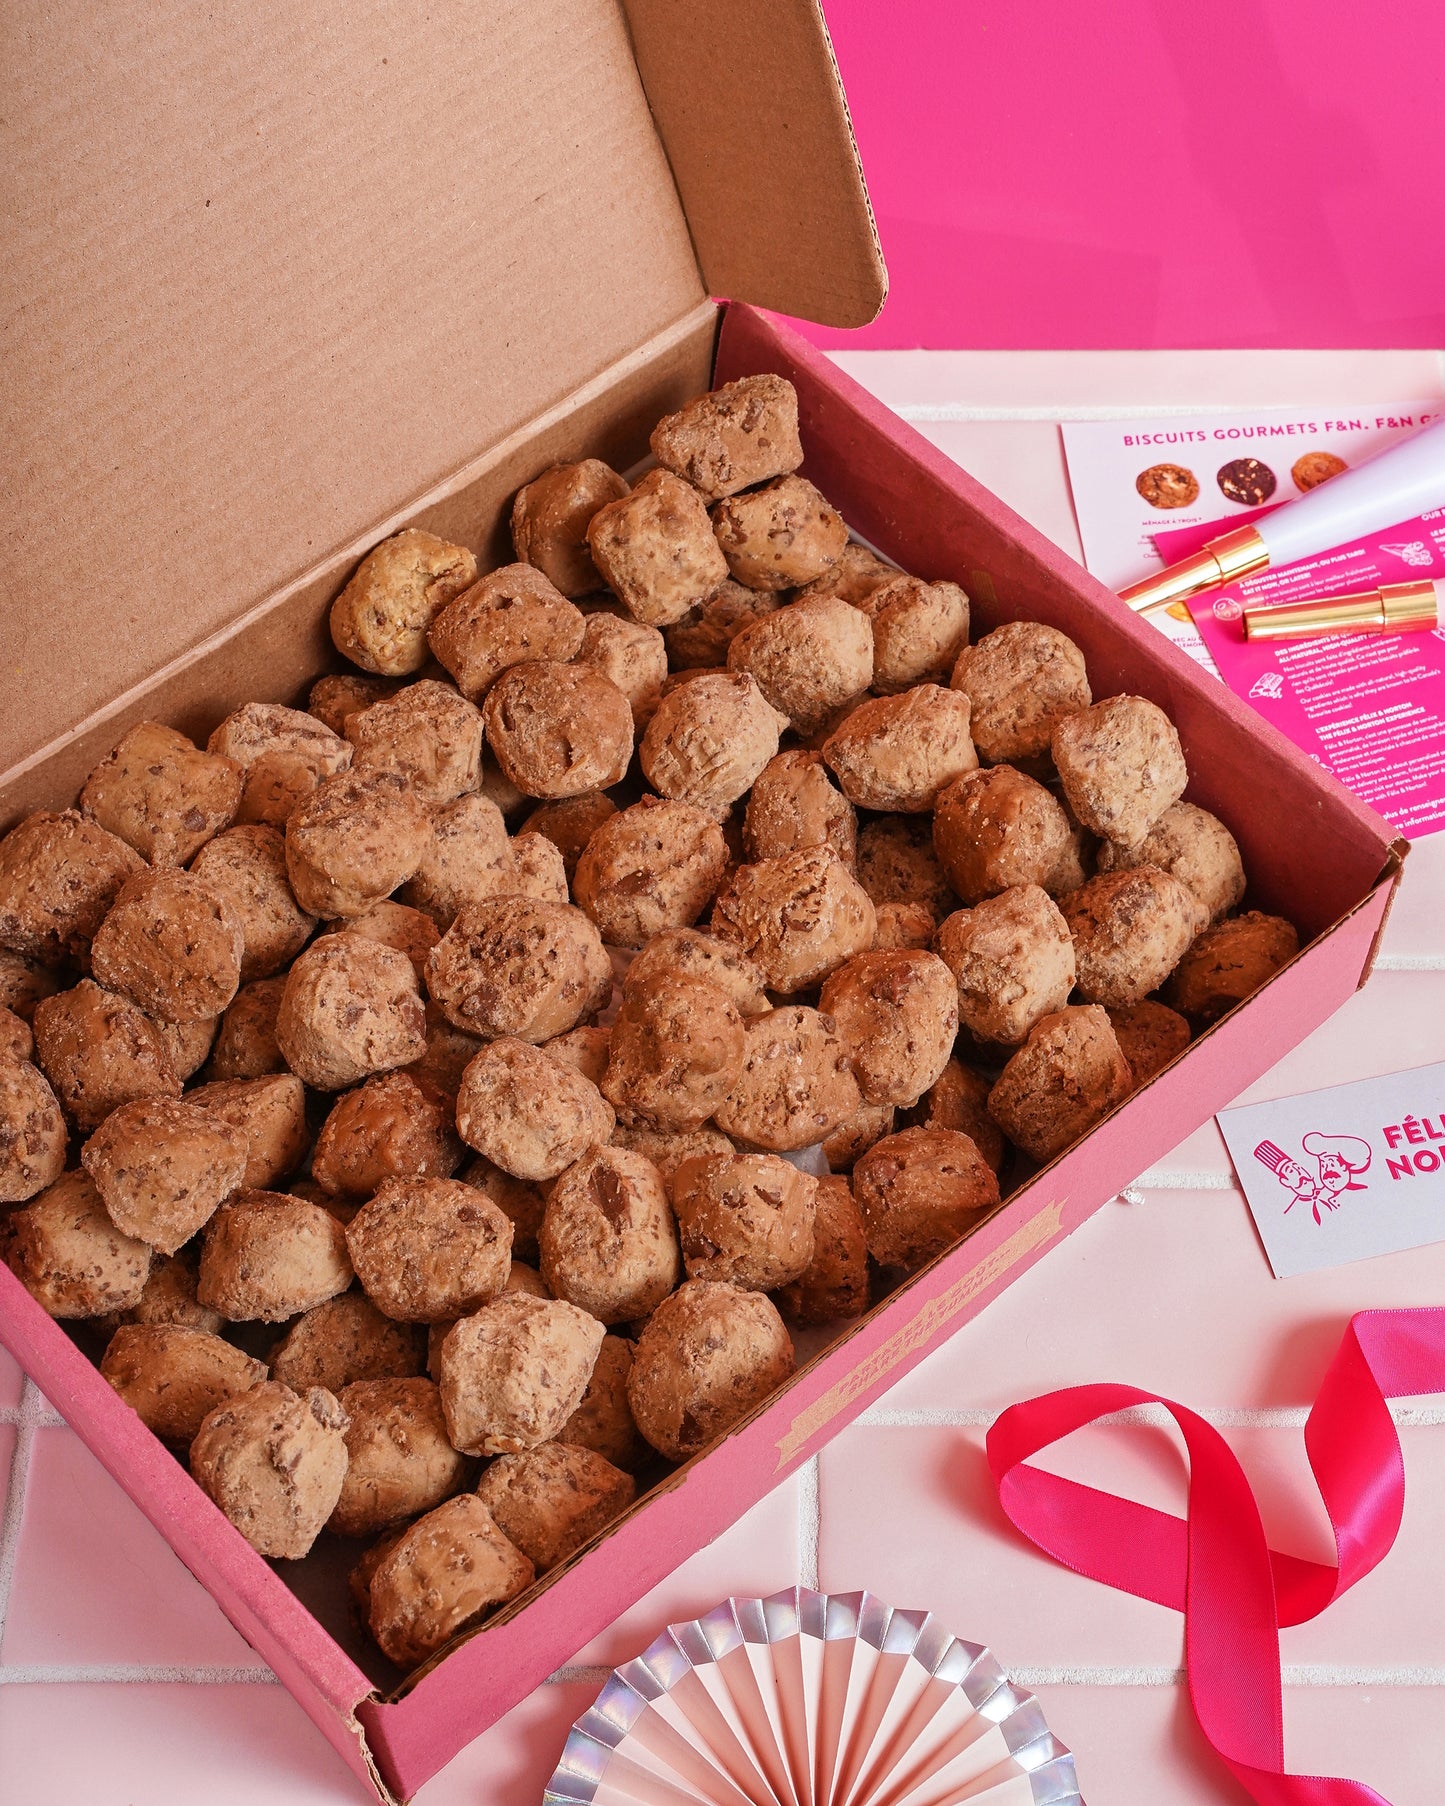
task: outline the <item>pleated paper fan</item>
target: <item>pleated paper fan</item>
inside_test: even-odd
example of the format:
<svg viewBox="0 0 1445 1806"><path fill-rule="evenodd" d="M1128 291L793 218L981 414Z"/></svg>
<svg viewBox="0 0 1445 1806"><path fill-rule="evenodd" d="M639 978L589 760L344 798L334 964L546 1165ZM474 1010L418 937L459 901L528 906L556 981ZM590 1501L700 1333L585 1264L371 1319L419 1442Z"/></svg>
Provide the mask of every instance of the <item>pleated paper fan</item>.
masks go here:
<svg viewBox="0 0 1445 1806"><path fill-rule="evenodd" d="M986 1647L956 1639L928 1612L896 1610L866 1592L838 1596L797 1588L764 1599L730 1599L699 1620L670 1627L642 1656L613 1672L592 1708L573 1727L543 1806L963 1806L1079 1806L1073 1757L1048 1731L1038 1701L1012 1684Z"/></svg>

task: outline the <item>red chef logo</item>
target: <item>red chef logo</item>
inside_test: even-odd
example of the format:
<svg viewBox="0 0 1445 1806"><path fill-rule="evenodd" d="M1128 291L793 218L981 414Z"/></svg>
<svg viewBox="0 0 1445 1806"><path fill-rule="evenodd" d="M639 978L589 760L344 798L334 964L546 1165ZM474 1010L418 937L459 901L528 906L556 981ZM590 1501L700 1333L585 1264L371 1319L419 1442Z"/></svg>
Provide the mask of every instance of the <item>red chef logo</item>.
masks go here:
<svg viewBox="0 0 1445 1806"><path fill-rule="evenodd" d="M1321 1206L1330 1211L1339 1208L1343 1191L1364 1191L1368 1187L1357 1179L1371 1167L1372 1151L1368 1142L1358 1137L1311 1132L1302 1138L1303 1161L1295 1161L1273 1142L1264 1141L1255 1148L1255 1158L1273 1171L1281 1184L1292 1194L1285 1215L1298 1203L1310 1204L1315 1223L1322 1223Z"/></svg>

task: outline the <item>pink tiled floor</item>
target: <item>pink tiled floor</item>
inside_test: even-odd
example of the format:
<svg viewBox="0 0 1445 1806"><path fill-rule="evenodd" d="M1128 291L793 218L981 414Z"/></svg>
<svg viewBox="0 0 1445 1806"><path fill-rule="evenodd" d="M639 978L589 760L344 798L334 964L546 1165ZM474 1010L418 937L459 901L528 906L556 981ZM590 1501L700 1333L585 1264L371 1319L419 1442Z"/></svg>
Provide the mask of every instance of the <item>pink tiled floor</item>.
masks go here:
<svg viewBox="0 0 1445 1806"><path fill-rule="evenodd" d="M840 1589L869 1585L898 1603L936 1608L960 1635L987 1641L1042 1701L1055 1731L1074 1748L1092 1806L1243 1806L1199 1736L1177 1677L1182 1641L1175 1616L1083 1581L1024 1548L1001 1521L980 1455L984 1426L1006 1402L1091 1378L1126 1380L1184 1400L1221 1423L1251 1475L1279 1546L1327 1558L1328 1538L1307 1480L1298 1426L1347 1315L1362 1306L1445 1301L1445 1245L1283 1283L1270 1276L1212 1123L1140 1179L1138 1204L1111 1204L795 1477L595 1641L424 1788L417 1806L535 1806L570 1724L592 1699L602 1667L637 1652L662 1626L734 1591L768 1591L799 1581ZM0 1352L0 1806L358 1806L366 1795L162 1542ZM1428 354L1089 357L884 353L839 359L1063 544L1078 548L1054 424L1059 415L1442 393L1445 370ZM1316 1624L1285 1633L1287 1749L1296 1768L1366 1778L1397 1806L1439 1806L1445 1745L1445 1398L1402 1412L1410 1497L1400 1543L1385 1565ZM1416 848L1372 983L1251 1094L1274 1095L1445 1057L1445 834ZM1069 1447L1065 1471L1177 1508L1183 1497L1182 1464L1164 1430L1113 1425Z"/></svg>

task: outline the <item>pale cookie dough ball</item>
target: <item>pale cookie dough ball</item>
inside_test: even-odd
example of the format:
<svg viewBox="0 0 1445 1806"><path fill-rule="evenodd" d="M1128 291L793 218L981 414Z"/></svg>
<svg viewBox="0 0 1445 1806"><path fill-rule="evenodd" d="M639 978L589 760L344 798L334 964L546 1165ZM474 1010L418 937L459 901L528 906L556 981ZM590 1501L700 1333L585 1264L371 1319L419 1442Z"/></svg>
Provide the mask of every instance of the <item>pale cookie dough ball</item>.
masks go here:
<svg viewBox="0 0 1445 1806"><path fill-rule="evenodd" d="M601 1027L579 1027L544 1044L545 1050L571 1067L600 1088L607 1066L610 1049L610 1029Z"/></svg>
<svg viewBox="0 0 1445 1806"><path fill-rule="evenodd" d="M1036 1022L1023 1046L1010 1059L989 1095L989 1111L1010 1139L1035 1161L1048 1162L1079 1138L1128 1096L1133 1086L1132 1075L1105 1011L1097 1005L1066 1007Z"/></svg>
<svg viewBox="0 0 1445 1806"><path fill-rule="evenodd" d="M197 1303L198 1261L195 1251L187 1249L175 1256L154 1258L142 1292L137 1302L124 1310L109 1314L103 1326L113 1330L122 1324L171 1325L218 1333L222 1325L221 1315Z"/></svg>
<svg viewBox="0 0 1445 1806"><path fill-rule="evenodd" d="M351 767L352 747L313 714L270 703L250 702L228 716L212 733L206 747L211 754L227 757L243 768L243 788L237 821L283 828L291 810L323 780Z"/></svg>
<svg viewBox="0 0 1445 1806"><path fill-rule="evenodd" d="M803 461L796 392L787 379L768 373L737 379L690 402L658 423L649 442L658 462L694 485L711 502L768 479L792 473Z"/></svg>
<svg viewBox="0 0 1445 1806"><path fill-rule="evenodd" d="M634 980L630 972L609 1041L609 1062L600 1089L626 1122L654 1127L685 1130L698 1129L728 1097L740 1074L745 1044L743 1017L725 991L705 978L662 972Z"/></svg>
<svg viewBox="0 0 1445 1806"><path fill-rule="evenodd" d="M969 910L956 911L941 923L934 946L956 982L961 1025L980 1041L1006 1047L1021 1043L1038 1020L1065 1006L1076 980L1076 952L1066 919L1039 885L1026 885L1009 889Z"/></svg>
<svg viewBox="0 0 1445 1806"><path fill-rule="evenodd" d="M158 1026L133 1003L85 979L71 990L43 999L36 1007L34 1026L37 1062L66 1112L82 1130L95 1129L114 1108L141 1097L177 1097L182 1089Z"/></svg>
<svg viewBox="0 0 1445 1806"><path fill-rule="evenodd" d="M402 1322L429 1323L466 1314L501 1293L506 1283L512 1248L512 1222L475 1187L446 1178L396 1178L386 1180L353 1218L346 1231L346 1241L357 1277L368 1296L385 1315Z"/></svg>
<svg viewBox="0 0 1445 1806"><path fill-rule="evenodd" d="M470 794L432 811L433 836L417 872L400 893L409 904L427 915L435 929L432 945L466 904L497 896L533 894L536 888L519 868L514 844L507 834L505 822L495 803L480 794Z"/></svg>
<svg viewBox="0 0 1445 1806"><path fill-rule="evenodd" d="M249 1152L243 1183L249 1188L265 1190L298 1169L311 1142L306 1122L305 1091L301 1079L288 1072L247 1080L218 1081L197 1088L188 1094L187 1102L203 1108L240 1130L246 1137Z"/></svg>
<svg viewBox="0 0 1445 1806"><path fill-rule="evenodd" d="M868 1250L863 1220L846 1177L826 1175L815 1180L814 1255L801 1276L780 1290L774 1300L786 1322L800 1328L818 1327L861 1316L869 1306Z"/></svg>
<svg viewBox="0 0 1445 1806"><path fill-rule="evenodd" d="M775 1306L764 1294L727 1283L691 1279L653 1313L636 1347L627 1389L635 1421L648 1442L669 1460L684 1461L716 1440L792 1376L794 1348Z"/></svg>
<svg viewBox="0 0 1445 1806"><path fill-rule="evenodd" d="M548 1299L553 1296L537 1269L514 1259L510 1264L504 1291L521 1293L537 1298ZM437 1326L432 1326L433 1332Z"/></svg>
<svg viewBox="0 0 1445 1806"><path fill-rule="evenodd" d="M818 751L798 750L777 754L760 773L749 796L743 827L743 845L749 861L755 863L812 847L825 846L850 870L855 867L858 827L854 809L832 782Z"/></svg>
<svg viewBox="0 0 1445 1806"><path fill-rule="evenodd" d="M1077 645L1059 630L1037 622L1017 621L1003 624L961 652L952 672L951 687L967 696L972 706L972 735L979 754L988 764L1011 763L1040 775L1051 767L1050 745L1053 731L1064 717L1089 708L1092 698L1084 657Z"/></svg>
<svg viewBox="0 0 1445 1806"><path fill-rule="evenodd" d="M813 581L837 564L849 537L845 523L814 485L798 475L788 475L718 503L712 511L713 530L733 578L751 588L777 591Z"/></svg>
<svg viewBox="0 0 1445 1806"><path fill-rule="evenodd" d="M516 563L491 572L440 612L429 633L431 649L466 698L478 704L503 672L519 663L541 660L569 661L582 649L585 626L584 617L544 575L527 563Z"/></svg>
<svg viewBox="0 0 1445 1806"><path fill-rule="evenodd" d="M790 1152L819 1143L859 1109L862 1100L846 1049L831 1019L808 1007L793 1006L772 1011L747 1023L743 1066L728 1098L715 1112L716 1126L733 1138L771 1152Z"/></svg>
<svg viewBox="0 0 1445 1806"><path fill-rule="evenodd" d="M606 1143L614 1125L613 1110L595 1086L565 1062L517 1038L503 1038L485 1045L465 1070L457 1103L457 1125L464 1141L512 1176L534 1182L555 1178L593 1143Z"/></svg>
<svg viewBox="0 0 1445 1806"><path fill-rule="evenodd" d="M481 1046L481 1039L454 1028L434 1000L428 999L425 1005L426 1050L419 1060L413 1062L405 1069L421 1082L440 1091L453 1105L465 1067Z"/></svg>
<svg viewBox="0 0 1445 1806"><path fill-rule="evenodd" d="M216 836L199 852L190 874L227 905L240 923L243 943L240 974L242 984L280 972L301 951L315 926L316 918L300 908L292 891L287 870L285 836L273 826L249 824L232 828Z"/></svg>
<svg viewBox="0 0 1445 1806"><path fill-rule="evenodd" d="M96 1317L132 1308L141 1298L151 1263L150 1247L116 1229L89 1177L81 1169L65 1172L35 1198L9 1214L10 1245L5 1258L23 1285L52 1317L64 1319Z"/></svg>
<svg viewBox="0 0 1445 1806"><path fill-rule="evenodd" d="M612 1146L631 1150L644 1156L656 1167L671 1201L677 1171L685 1161L717 1155L729 1156L736 1151L730 1139L714 1128L705 1127L688 1130L651 1128L620 1123L614 1132Z"/></svg>
<svg viewBox="0 0 1445 1806"><path fill-rule="evenodd" d="M925 905L938 919L953 911L959 904L935 853L931 822L912 816L890 814L871 819L862 826L859 836L856 869L859 882L876 905L895 902Z"/></svg>
<svg viewBox="0 0 1445 1806"><path fill-rule="evenodd" d="M599 671L587 664L534 661L510 667L489 690L483 708L488 743L504 775L527 796L550 799L569 797L615 784L625 775L633 750L633 718L626 696Z"/></svg>
<svg viewBox="0 0 1445 1806"><path fill-rule="evenodd" d="M1078 889L1092 875L1095 868L1094 850L1101 843L1069 815L1066 807L1065 812L1070 828L1070 838L1057 862L1046 878L1042 880L1042 887L1053 897L1058 900Z"/></svg>
<svg viewBox="0 0 1445 1806"><path fill-rule="evenodd" d="M275 1028L285 984L284 976L260 979L243 986L223 1015L211 1053L209 1077L214 1080L249 1079L285 1071L285 1062L276 1039Z"/></svg>
<svg viewBox="0 0 1445 1806"><path fill-rule="evenodd" d="M579 1406L605 1335L603 1325L584 1311L564 1301L541 1300L522 1293L507 1293L458 1321L446 1337L441 1350L439 1383L451 1441L463 1453L488 1455L520 1453L553 1439Z"/></svg>
<svg viewBox="0 0 1445 1806"><path fill-rule="evenodd" d="M400 687L400 679L377 676L363 676L355 671L324 676L313 684L308 695L307 712L323 722L331 731L340 736L348 716L387 696L395 694Z"/></svg>
<svg viewBox="0 0 1445 1806"><path fill-rule="evenodd" d="M902 574L897 567L886 562L864 545L851 541L844 548L837 563L826 573L796 591L793 602L807 601L819 596L837 596L857 607L863 605L873 593Z"/></svg>
<svg viewBox="0 0 1445 1806"><path fill-rule="evenodd" d="M475 1494L486 1505L504 1534L519 1547L540 1573L566 1560L625 1510L636 1497L635 1481L600 1454L589 1449L553 1442L526 1453L502 1456L485 1471Z"/></svg>
<svg viewBox="0 0 1445 1806"><path fill-rule="evenodd" d="M354 768L358 773L387 772L403 778L420 801L433 806L444 804L479 787L484 727L480 710L448 684L426 679L404 686L395 695L347 718L345 736L355 749Z"/></svg>
<svg viewBox="0 0 1445 1806"><path fill-rule="evenodd" d="M347 1468L346 1415L335 1396L318 1387L301 1396L271 1380L227 1399L207 1416L190 1447L190 1468L194 1479L258 1553L269 1558L299 1560L309 1552L340 1496Z"/></svg>
<svg viewBox="0 0 1445 1806"><path fill-rule="evenodd" d="M340 918L328 928L328 933L357 935L394 948L407 956L420 982L424 982L428 955L441 938L442 931L428 914L419 909L383 898L358 915Z"/></svg>
<svg viewBox="0 0 1445 1806"><path fill-rule="evenodd" d="M643 729L654 713L668 672L667 648L659 629L607 613L596 613L587 618L582 648L576 662L594 667L618 689L628 701L637 731Z"/></svg>
<svg viewBox="0 0 1445 1806"><path fill-rule="evenodd" d="M607 1006L613 987L612 965L594 925L582 911L571 906L519 897L506 897L464 907L428 959L427 987L453 1026L481 1037L513 1036L538 1044L574 1028L583 1018Z"/></svg>
<svg viewBox="0 0 1445 1806"><path fill-rule="evenodd" d="M545 835L520 831L512 840L511 847L513 882L517 894L566 905L570 900L569 881L561 852Z"/></svg>
<svg viewBox="0 0 1445 1806"><path fill-rule="evenodd" d="M241 1130L187 1100L156 1098L127 1103L110 1114L82 1148L81 1159L116 1227L165 1254L173 1254L208 1222L218 1207L244 1181L249 1145Z"/></svg>
<svg viewBox="0 0 1445 1806"><path fill-rule="evenodd" d="M874 951L930 950L938 924L934 912L926 904L893 902L874 906L877 920L874 944Z"/></svg>
<svg viewBox="0 0 1445 1806"><path fill-rule="evenodd" d="M373 1078L337 1100L319 1131L311 1163L312 1176L327 1195L348 1201L370 1198L390 1178L449 1178L462 1160L462 1146L453 1129L453 1111L444 1094L405 1071L394 1071Z"/></svg>
<svg viewBox="0 0 1445 1806"><path fill-rule="evenodd" d="M197 1297L230 1321L280 1322L346 1291L353 1277L345 1233L334 1217L319 1205L281 1193L246 1189L237 1192L211 1217L204 1232Z"/></svg>
<svg viewBox="0 0 1445 1806"><path fill-rule="evenodd" d="M681 619L665 627L664 637L671 669L676 673L703 668L724 668L731 642L741 631L785 605L783 597L776 593L749 589L729 578L704 602L689 610Z"/></svg>
<svg viewBox="0 0 1445 1806"><path fill-rule="evenodd" d="M100 1373L156 1436L164 1441L190 1445L208 1415L229 1398L267 1380L266 1365L213 1334L182 1326L127 1324L116 1329L100 1362Z"/></svg>
<svg viewBox="0 0 1445 1806"><path fill-rule="evenodd" d="M897 694L921 682L946 684L960 653L967 645L970 621L969 596L955 583L944 581L931 583L909 576L895 574L889 582L873 590L856 611L871 619L874 651L873 689L880 694Z"/></svg>
<svg viewBox="0 0 1445 1806"><path fill-rule="evenodd" d="M693 805L720 819L743 796L778 749L779 736L787 721L767 702L753 678L747 673L707 673L664 695L640 742L640 762L648 781L664 796Z"/></svg>
<svg viewBox="0 0 1445 1806"><path fill-rule="evenodd" d="M1157 1001L1147 999L1131 1006L1107 1008L1107 1013L1122 1052L1130 1067L1136 1088L1144 1085L1186 1048L1191 1038L1189 1024L1183 1016Z"/></svg>
<svg viewBox="0 0 1445 1806"><path fill-rule="evenodd" d="M126 880L145 869L140 855L122 838L71 810L60 813L39 812L28 816L0 840L0 946L16 956L50 965L84 957L96 932ZM29 974L6 960L8 979L4 1001L12 1007L23 1001L33 1014L34 1004L52 988L39 974Z"/></svg>
<svg viewBox="0 0 1445 1806"><path fill-rule="evenodd" d="M763 975L754 961L737 946L694 929L676 929L663 932L653 937L629 965L625 989L636 990L664 976L702 979L724 990L744 1018L764 1014L771 1008Z"/></svg>
<svg viewBox="0 0 1445 1806"><path fill-rule="evenodd" d="M159 1022L158 1026L175 1074L183 1083L194 1075L206 1062L219 1028L220 1017L210 1017L184 1023Z"/></svg>
<svg viewBox="0 0 1445 1806"><path fill-rule="evenodd" d="M415 1325L399 1323L383 1315L363 1292L354 1288L303 1313L270 1353L270 1375L300 1393L316 1385L338 1394L345 1387L358 1381L404 1379L419 1375L423 1369L424 1352L421 1332Z"/></svg>
<svg viewBox="0 0 1445 1806"><path fill-rule="evenodd" d="M1010 766L1002 765L970 772L949 786L938 798L932 835L939 861L954 891L966 905L976 903L1017 885L1041 886L1056 870L1070 843L1071 828L1063 807L1041 784Z"/></svg>
<svg viewBox="0 0 1445 1806"><path fill-rule="evenodd" d="M428 656L427 632L439 611L477 580L477 560L470 551L417 528L408 528L377 545L366 557L330 609L330 630L336 649L364 671L400 677L421 669Z"/></svg>
<svg viewBox="0 0 1445 1806"><path fill-rule="evenodd" d="M593 1451L624 1472L635 1473L652 1459L652 1452L636 1428L627 1394L627 1384L633 1361L633 1345L618 1334L608 1334L604 1339L581 1402L556 1437L555 1443Z"/></svg>
<svg viewBox="0 0 1445 1806"><path fill-rule="evenodd" d="M997 1174L1002 1168L1007 1148L1002 1132L987 1111L991 1083L984 1073L951 1058L938 1080L917 1104L900 1115L899 1128L912 1127L960 1132L971 1139L990 1168Z"/></svg>
<svg viewBox="0 0 1445 1806"><path fill-rule="evenodd" d="M604 825L618 814L618 805L603 792L593 791L574 797L543 804L527 816L521 832L541 835L549 840L561 853L568 886L573 884L578 863L590 839Z"/></svg>
<svg viewBox="0 0 1445 1806"><path fill-rule="evenodd" d="M825 981L818 1004L822 1014L833 1017L838 1035L847 1048L865 1104L911 1105L938 1079L948 1061L959 1026L958 992L950 967L930 952L865 952L848 961Z"/></svg>
<svg viewBox="0 0 1445 1806"><path fill-rule="evenodd" d="M18 1204L35 1196L60 1176L65 1167L68 1134L60 1104L42 1072L30 1062L0 1055L0 1204Z"/></svg>
<svg viewBox="0 0 1445 1806"><path fill-rule="evenodd" d="M821 598L778 610L742 630L732 639L726 656L729 670L751 672L768 702L789 720L800 734L809 735L825 724L838 710L867 691L874 678L874 634L866 616L840 598Z"/></svg>
<svg viewBox="0 0 1445 1806"><path fill-rule="evenodd" d="M1188 771L1177 731L1164 711L1142 697L1121 694L1063 718L1056 724L1051 740L1052 755L1066 797L1075 816L1085 827L1107 839L1130 847L1142 841L1167 809L1179 799L1188 781Z"/></svg>
<svg viewBox="0 0 1445 1806"><path fill-rule="evenodd" d="M1075 945L1078 987L1087 1002L1120 1007L1135 1004L1162 985L1207 921L1207 910L1192 891L1154 865L1142 865L1098 876L1062 900L1061 908Z"/></svg>
<svg viewBox="0 0 1445 1806"><path fill-rule="evenodd" d="M865 1103L822 1140L823 1156L831 1173L849 1172L859 1157L884 1136L893 1133L896 1125L896 1109L892 1104L874 1105Z"/></svg>
<svg viewBox="0 0 1445 1806"><path fill-rule="evenodd" d="M469 1462L450 1446L437 1386L426 1377L363 1379L346 1386L338 1401L348 1420L345 1433L348 1462L340 1493L326 1525L334 1534L352 1537L369 1536L430 1510L460 1490L468 1476Z"/></svg>
<svg viewBox="0 0 1445 1806"><path fill-rule="evenodd" d="M998 1180L971 1138L951 1130L909 1128L879 1142L853 1169L853 1191L863 1220L869 1252L880 1265L916 1271L954 1243L1000 1202Z"/></svg>
<svg viewBox="0 0 1445 1806"><path fill-rule="evenodd" d="M155 722L141 722L127 732L112 753L88 777L80 793L81 813L134 847L153 867L187 865L205 842L232 823L240 806L242 769L234 760L201 752L187 737Z"/></svg>
<svg viewBox="0 0 1445 1806"><path fill-rule="evenodd" d="M62 988L64 981L62 976L20 953L14 952L3 945L3 930L0 930L0 1005L8 1009L28 1024L32 1021L35 1008L40 999ZM0 843L0 871L4 864L3 843ZM135 870L141 869L138 855L136 861Z"/></svg>
<svg viewBox="0 0 1445 1806"><path fill-rule="evenodd" d="M385 1656L404 1671L421 1664L453 1637L479 1623L490 1610L521 1593L534 1579L533 1565L498 1529L486 1507L472 1494L449 1500L408 1528L375 1568L368 1587L369 1627Z"/></svg>
<svg viewBox="0 0 1445 1806"><path fill-rule="evenodd" d="M681 1276L677 1229L660 1173L644 1156L618 1147L594 1146L559 1177L548 1200L539 1238L542 1280L554 1296L578 1306L609 1326L645 1318L676 1286Z"/></svg>
<svg viewBox="0 0 1445 1806"><path fill-rule="evenodd" d="M1244 895L1246 880L1237 843L1225 824L1207 811L1187 802L1177 802L1166 810L1140 844L1129 848L1107 841L1099 848L1098 869L1102 874L1145 864L1162 869L1190 889L1208 913L1211 926L1236 909Z"/></svg>
<svg viewBox="0 0 1445 1806"><path fill-rule="evenodd" d="M402 1066L421 1057L426 1047L424 1010L414 969L404 953L359 935L325 937L299 957L288 975L276 1026L277 1039L291 1071L318 1090L341 1091L376 1073Z"/></svg>
<svg viewBox="0 0 1445 1806"><path fill-rule="evenodd" d="M859 808L917 814L931 810L943 789L979 764L969 732L969 704L963 695L926 683L899 695L870 699L854 710L822 746L823 756L847 798Z"/></svg>
<svg viewBox="0 0 1445 1806"><path fill-rule="evenodd" d="M769 1291L799 1278L814 1257L814 1178L773 1154L738 1154L685 1163L675 1175L674 1200L683 1258L689 1279L728 1281L747 1290Z"/></svg>
<svg viewBox="0 0 1445 1806"><path fill-rule="evenodd" d="M330 918L358 915L416 874L431 840L429 812L402 776L385 772L348 772L321 784L289 817L285 838L285 859L291 887L299 905L313 915Z"/></svg>
<svg viewBox="0 0 1445 1806"><path fill-rule="evenodd" d="M1198 1026L1207 1025L1251 995L1299 952L1299 935L1287 920L1252 910L1203 931L1176 965L1166 992L1167 1002Z"/></svg>
<svg viewBox="0 0 1445 1806"><path fill-rule="evenodd" d="M587 534L591 557L609 586L636 620L659 629L681 619L694 606L707 600L728 576L728 565L714 536L704 500L694 488L663 468L647 472L630 494L602 508L590 521Z"/></svg>
<svg viewBox="0 0 1445 1806"><path fill-rule="evenodd" d="M590 458L576 462L553 464L517 492L511 514L511 529L516 558L537 568L565 596L577 598L604 587L587 545L587 526L600 508L628 494L628 483L600 459Z"/></svg>
<svg viewBox="0 0 1445 1806"><path fill-rule="evenodd" d="M170 868L139 874L127 882L94 937L91 965L97 983L128 998L158 1022L184 1023L215 1018L227 1007L239 987L244 945L242 923L229 903L192 874Z"/></svg>
<svg viewBox="0 0 1445 1806"><path fill-rule="evenodd" d="M873 904L851 873L828 849L817 847L739 868L718 896L711 921L715 935L742 945L759 967L771 989L789 996L817 984L851 957L871 947L877 922Z"/></svg>
<svg viewBox="0 0 1445 1806"><path fill-rule="evenodd" d="M684 802L648 796L600 825L578 861L574 883L576 902L596 924L606 944L641 949L656 934L666 929L690 927L710 904L728 866L728 848L721 828L711 815Z"/></svg>

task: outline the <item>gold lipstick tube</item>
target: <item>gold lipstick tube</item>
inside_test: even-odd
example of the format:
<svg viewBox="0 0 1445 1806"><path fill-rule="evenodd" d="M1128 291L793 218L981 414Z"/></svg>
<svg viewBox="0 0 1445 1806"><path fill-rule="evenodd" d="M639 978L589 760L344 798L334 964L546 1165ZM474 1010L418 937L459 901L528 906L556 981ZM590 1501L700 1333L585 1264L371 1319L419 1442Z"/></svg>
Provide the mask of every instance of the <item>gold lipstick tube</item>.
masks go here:
<svg viewBox="0 0 1445 1806"><path fill-rule="evenodd" d="M1346 633L1376 633L1430 629L1439 623L1442 585L1428 579L1319 600L1245 611L1242 618L1245 636L1250 641L1290 640Z"/></svg>
<svg viewBox="0 0 1445 1806"><path fill-rule="evenodd" d="M1119 598L1138 613L1147 613L1269 568L1270 554L1256 528L1247 525L1212 539L1190 556L1118 592Z"/></svg>

